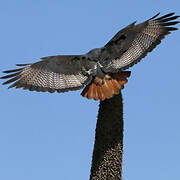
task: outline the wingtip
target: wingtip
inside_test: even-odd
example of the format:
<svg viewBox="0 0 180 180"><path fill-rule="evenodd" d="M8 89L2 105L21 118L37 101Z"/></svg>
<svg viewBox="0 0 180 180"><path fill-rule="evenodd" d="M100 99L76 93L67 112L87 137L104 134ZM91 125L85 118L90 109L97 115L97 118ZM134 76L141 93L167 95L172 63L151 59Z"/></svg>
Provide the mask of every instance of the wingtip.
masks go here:
<svg viewBox="0 0 180 180"><path fill-rule="evenodd" d="M160 12L158 12L158 13L149 19L150 20L154 19L155 18L160 15Z"/></svg>
<svg viewBox="0 0 180 180"><path fill-rule="evenodd" d="M2 73L9 73L9 70L5 70L7 71L2 71Z"/></svg>
<svg viewBox="0 0 180 180"><path fill-rule="evenodd" d="M25 68L18 68L20 69L16 69L3 71L3 73L11 73L20 71Z"/></svg>
<svg viewBox="0 0 180 180"><path fill-rule="evenodd" d="M16 66L26 66L31 64L16 64Z"/></svg>
<svg viewBox="0 0 180 180"><path fill-rule="evenodd" d="M6 76L2 76L1 78L0 76L0 79L6 79Z"/></svg>
<svg viewBox="0 0 180 180"><path fill-rule="evenodd" d="M160 20L165 18L170 17L176 14L174 13L176 12L171 12L173 13L169 13L156 19L156 20ZM158 13L154 16L149 19L150 20L154 19L161 14L159 13L161 12ZM174 16L178 18L180 16Z"/></svg>
<svg viewBox="0 0 180 180"><path fill-rule="evenodd" d="M165 15L155 19L157 21L162 20L167 18L168 19L173 19L171 18L175 19L173 18L177 16L172 16L175 15L175 12L171 12L173 13L169 13Z"/></svg>
<svg viewBox="0 0 180 180"><path fill-rule="evenodd" d="M13 87L12 85L7 88L10 89L14 87L14 85Z"/></svg>
<svg viewBox="0 0 180 180"><path fill-rule="evenodd" d="M174 12L167 14L167 15L171 16L175 14L175 12Z"/></svg>

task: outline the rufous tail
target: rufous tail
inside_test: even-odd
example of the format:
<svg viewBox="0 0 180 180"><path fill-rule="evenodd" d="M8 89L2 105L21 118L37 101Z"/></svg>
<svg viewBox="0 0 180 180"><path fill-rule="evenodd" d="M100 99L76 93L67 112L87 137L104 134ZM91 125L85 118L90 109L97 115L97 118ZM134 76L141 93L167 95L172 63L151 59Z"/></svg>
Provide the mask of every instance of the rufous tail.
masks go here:
<svg viewBox="0 0 180 180"><path fill-rule="evenodd" d="M93 82L92 82L84 88L84 89L81 94L84 97L89 98L87 99L102 100L108 99L112 97L114 96L112 95L119 94L120 91L128 81L127 78L130 77L130 71L123 71L121 72L120 72L112 74L106 74L104 78L105 79L103 79L96 77Z"/></svg>

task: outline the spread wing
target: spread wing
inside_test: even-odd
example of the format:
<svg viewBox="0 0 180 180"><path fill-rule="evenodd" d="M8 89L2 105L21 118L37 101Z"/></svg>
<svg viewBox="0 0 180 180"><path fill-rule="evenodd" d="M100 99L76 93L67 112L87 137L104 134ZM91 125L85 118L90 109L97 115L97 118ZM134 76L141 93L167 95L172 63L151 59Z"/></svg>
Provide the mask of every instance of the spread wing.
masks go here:
<svg viewBox="0 0 180 180"><path fill-rule="evenodd" d="M171 31L177 30L177 28L173 27L170 26L178 23L178 21L172 21L178 18L180 16L174 16L174 13L171 13L164 16L157 18L156 18L159 14L156 15L150 19L140 24L136 25L135 26L135 22L131 24L117 33L104 47L104 49L102 53L102 57L104 57L104 66L103 70L106 72L115 72L126 69L132 66L137 63L156 47L167 34L170 34Z"/></svg>
<svg viewBox="0 0 180 180"><path fill-rule="evenodd" d="M3 83L4 84L14 83L8 87L10 88L14 87L19 88L28 89L32 91L51 92L64 92L72 90L76 90L80 89L87 83L91 80L91 70L94 66L92 61L88 60L86 56L50 56L41 59L43 60L36 63L30 64L19 64L16 66L24 66L24 67L17 69L12 70L4 71L4 73L10 73L10 75L4 76L0 79L10 79Z"/></svg>

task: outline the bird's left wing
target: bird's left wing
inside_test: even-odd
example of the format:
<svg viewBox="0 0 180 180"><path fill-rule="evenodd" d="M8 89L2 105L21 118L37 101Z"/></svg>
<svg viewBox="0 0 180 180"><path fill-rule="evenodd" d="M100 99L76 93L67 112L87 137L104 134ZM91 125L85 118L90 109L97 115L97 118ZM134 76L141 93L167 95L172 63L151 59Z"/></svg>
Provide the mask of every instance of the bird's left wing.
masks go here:
<svg viewBox="0 0 180 180"><path fill-rule="evenodd" d="M43 60L32 64L19 64L16 66L22 66L22 68L12 70L4 71L4 73L11 74L1 77L1 79L10 79L3 83L4 84L14 83L8 87L10 88L14 87L19 88L28 89L32 91L51 92L64 92L73 90L77 90L83 88L84 84L91 80L91 72L94 66L93 62L89 60L86 56L81 55L77 56L50 56L41 59Z"/></svg>
<svg viewBox="0 0 180 180"><path fill-rule="evenodd" d="M140 24L136 25L135 26L135 22L131 24L117 33L104 47L103 51L102 52L102 64L104 63L103 71L108 72L115 72L127 69L137 63L156 47L167 34L170 34L171 31L177 30L176 26L175 28L170 26L178 23L178 21L172 21L178 18L180 16L174 16L174 13L171 13L164 16L157 18L156 18L159 14L156 15L150 19Z"/></svg>

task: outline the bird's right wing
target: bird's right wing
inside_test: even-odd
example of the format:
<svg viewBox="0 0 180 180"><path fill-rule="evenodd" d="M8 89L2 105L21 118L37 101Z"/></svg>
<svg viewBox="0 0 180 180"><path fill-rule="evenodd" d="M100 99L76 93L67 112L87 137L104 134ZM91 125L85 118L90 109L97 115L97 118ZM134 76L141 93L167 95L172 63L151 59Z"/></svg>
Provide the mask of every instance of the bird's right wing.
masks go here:
<svg viewBox="0 0 180 180"><path fill-rule="evenodd" d="M18 88L29 89L30 91L53 92L57 91L58 92L64 92L73 90L77 90L83 88L84 84L91 80L91 73L94 66L93 62L89 60L86 56L79 55L79 56L72 55L70 56L51 56L43 58L39 62L31 64L19 64L16 66L22 66L22 68L11 70L5 71L3 72L11 75L2 76L1 79L10 79L3 83L4 84L14 83L8 87L10 88L14 87Z"/></svg>
<svg viewBox="0 0 180 180"><path fill-rule="evenodd" d="M170 34L171 31L177 30L176 26L175 28L170 26L179 23L179 21L172 21L178 18L180 16L174 16L173 17L174 13L171 13L164 16L157 18L156 18L159 14L156 15L150 19L140 24L136 25L135 26L135 22L131 24L117 33L104 47L103 53L102 51L102 57L104 54L104 59L106 58L107 59L103 61L105 64L103 70L106 72L115 72L127 69L137 63L156 47L167 34Z"/></svg>

